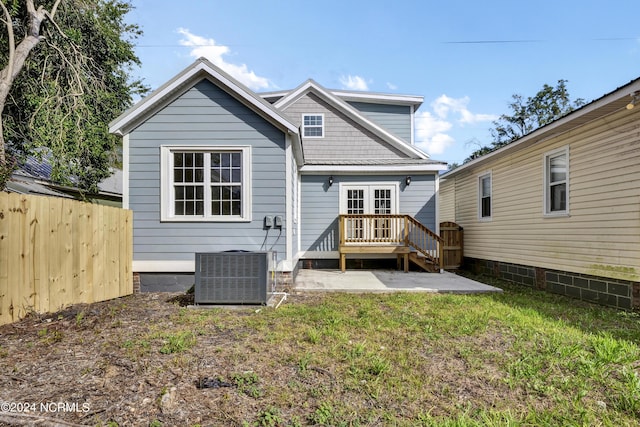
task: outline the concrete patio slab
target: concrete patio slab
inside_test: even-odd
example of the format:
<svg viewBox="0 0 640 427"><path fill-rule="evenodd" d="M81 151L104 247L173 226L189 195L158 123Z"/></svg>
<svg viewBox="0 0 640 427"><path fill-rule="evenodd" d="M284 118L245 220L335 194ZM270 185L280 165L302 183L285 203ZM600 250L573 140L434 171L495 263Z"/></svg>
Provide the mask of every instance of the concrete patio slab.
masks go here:
<svg viewBox="0 0 640 427"><path fill-rule="evenodd" d="M311 291L364 292L395 292L399 291L410 292L457 293L469 293L502 292L502 289L490 286L449 272L439 273L407 272L384 270L350 270L343 272L336 270L321 270L301 269L295 279L295 291Z"/></svg>

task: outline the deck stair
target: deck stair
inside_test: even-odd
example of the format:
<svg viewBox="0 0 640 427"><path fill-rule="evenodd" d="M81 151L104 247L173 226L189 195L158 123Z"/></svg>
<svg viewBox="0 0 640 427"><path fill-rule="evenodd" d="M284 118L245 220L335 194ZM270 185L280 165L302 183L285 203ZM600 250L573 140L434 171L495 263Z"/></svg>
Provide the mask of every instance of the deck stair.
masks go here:
<svg viewBox="0 0 640 427"><path fill-rule="evenodd" d="M410 262L423 270L427 272L435 273L439 272L439 266L432 260L421 255L415 251L411 251L408 258Z"/></svg>
<svg viewBox="0 0 640 427"><path fill-rule="evenodd" d="M340 256L340 267L343 272L346 268L346 254L396 254L399 266L403 260L404 270L408 271L409 261L426 271L438 272L443 270L442 262L443 258L442 254L443 242L442 238L410 215L394 214L346 214L339 217L340 242L339 248Z"/></svg>

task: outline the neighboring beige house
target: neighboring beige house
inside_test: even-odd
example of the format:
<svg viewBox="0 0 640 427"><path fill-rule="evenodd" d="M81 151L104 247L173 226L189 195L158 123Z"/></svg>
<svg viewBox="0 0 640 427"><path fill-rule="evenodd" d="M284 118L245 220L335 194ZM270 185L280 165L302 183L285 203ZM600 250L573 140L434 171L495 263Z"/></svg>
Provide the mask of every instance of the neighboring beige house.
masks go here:
<svg viewBox="0 0 640 427"><path fill-rule="evenodd" d="M640 78L612 92L498 150L467 163L442 176L440 186L439 221L454 221L464 228L464 253L466 266L517 282L593 302L627 309L640 307Z"/></svg>

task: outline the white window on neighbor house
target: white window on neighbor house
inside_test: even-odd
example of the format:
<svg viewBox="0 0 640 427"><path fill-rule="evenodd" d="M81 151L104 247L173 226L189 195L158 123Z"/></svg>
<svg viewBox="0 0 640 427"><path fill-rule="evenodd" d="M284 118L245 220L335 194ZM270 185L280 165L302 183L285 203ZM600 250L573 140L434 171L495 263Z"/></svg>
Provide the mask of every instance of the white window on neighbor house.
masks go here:
<svg viewBox="0 0 640 427"><path fill-rule="evenodd" d="M312 138L324 138L324 114L304 114L302 120L302 127L303 137Z"/></svg>
<svg viewBox="0 0 640 427"><path fill-rule="evenodd" d="M569 211L569 201L568 197L569 191L569 146L549 152L544 155L544 171L545 175L544 190L544 214L549 216L558 215L568 215Z"/></svg>
<svg viewBox="0 0 640 427"><path fill-rule="evenodd" d="M161 220L168 221L249 221L251 210L250 175L251 151L249 146L237 147L202 147L162 146L161 151L161 160L162 164L161 175L162 186L161 193Z"/></svg>
<svg viewBox="0 0 640 427"><path fill-rule="evenodd" d="M492 216L492 177L491 172L479 176L478 181L478 214L480 220L490 220Z"/></svg>

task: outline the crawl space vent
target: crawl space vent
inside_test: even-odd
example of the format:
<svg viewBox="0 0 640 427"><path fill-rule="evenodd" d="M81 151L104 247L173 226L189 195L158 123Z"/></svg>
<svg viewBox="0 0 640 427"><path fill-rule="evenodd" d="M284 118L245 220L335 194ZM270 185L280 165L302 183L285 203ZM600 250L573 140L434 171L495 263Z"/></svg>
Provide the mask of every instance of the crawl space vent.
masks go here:
<svg viewBox="0 0 640 427"><path fill-rule="evenodd" d="M271 256L271 252L218 252L214 253L196 253L195 294L195 304L266 304Z"/></svg>

